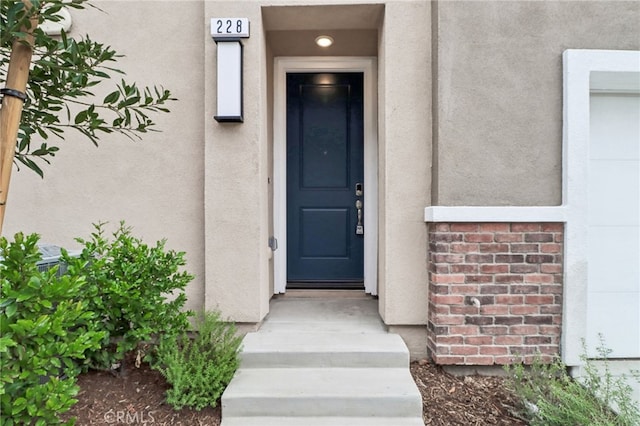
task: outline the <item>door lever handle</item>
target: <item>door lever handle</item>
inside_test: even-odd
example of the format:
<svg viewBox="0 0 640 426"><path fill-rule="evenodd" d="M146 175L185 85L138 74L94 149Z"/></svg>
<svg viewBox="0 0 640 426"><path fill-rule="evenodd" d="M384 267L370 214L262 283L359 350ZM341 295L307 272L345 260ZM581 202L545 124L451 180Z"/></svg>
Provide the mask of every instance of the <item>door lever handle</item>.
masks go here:
<svg viewBox="0 0 640 426"><path fill-rule="evenodd" d="M362 210L363 204L361 200L357 200L355 205L357 210L357 219L356 232L355 230L356 235L363 235L364 233L364 229L362 223Z"/></svg>

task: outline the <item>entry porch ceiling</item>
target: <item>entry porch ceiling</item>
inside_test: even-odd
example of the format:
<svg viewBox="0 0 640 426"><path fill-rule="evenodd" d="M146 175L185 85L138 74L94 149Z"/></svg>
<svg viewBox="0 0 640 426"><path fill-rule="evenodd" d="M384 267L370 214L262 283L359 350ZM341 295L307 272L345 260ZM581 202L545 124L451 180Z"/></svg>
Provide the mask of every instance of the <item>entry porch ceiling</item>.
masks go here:
<svg viewBox="0 0 640 426"><path fill-rule="evenodd" d="M358 5L289 6L266 6L262 8L263 24L266 31L268 42L274 56L377 56L377 31L384 15L384 4L362 4ZM315 38L320 34L332 36L335 41L334 45L329 49L320 48L315 43Z"/></svg>
<svg viewBox="0 0 640 426"><path fill-rule="evenodd" d="M263 24L266 31L326 30L377 30L384 13L384 4L351 4L347 5L297 6L266 6L262 8Z"/></svg>

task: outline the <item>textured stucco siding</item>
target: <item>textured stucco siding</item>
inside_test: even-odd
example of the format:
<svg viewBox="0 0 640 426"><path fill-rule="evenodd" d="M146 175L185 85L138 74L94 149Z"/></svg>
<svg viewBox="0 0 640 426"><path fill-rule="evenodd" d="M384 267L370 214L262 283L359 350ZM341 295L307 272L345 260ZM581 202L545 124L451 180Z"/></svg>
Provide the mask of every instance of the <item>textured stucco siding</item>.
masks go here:
<svg viewBox="0 0 640 426"><path fill-rule="evenodd" d="M435 157L433 203L440 205L559 205L562 199L562 54L565 49L595 49L636 50L640 48L640 2L498 1L438 1L434 19L434 31L437 35L437 121L434 126Z"/></svg>

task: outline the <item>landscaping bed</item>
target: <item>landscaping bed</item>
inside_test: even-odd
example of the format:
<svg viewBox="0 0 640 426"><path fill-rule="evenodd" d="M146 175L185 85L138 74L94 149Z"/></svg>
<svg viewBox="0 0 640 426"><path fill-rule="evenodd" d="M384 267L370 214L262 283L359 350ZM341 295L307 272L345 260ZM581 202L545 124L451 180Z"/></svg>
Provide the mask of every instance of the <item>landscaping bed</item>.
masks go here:
<svg viewBox="0 0 640 426"><path fill-rule="evenodd" d="M187 409L176 411L165 402L165 392L169 387L163 377L144 363L137 369L131 364L124 377L115 376L109 372L91 371L80 376L78 382L81 389L77 397L79 401L64 418L75 416L79 425L147 424L173 426L201 425L220 426L221 413L220 406L199 411ZM512 413L517 403L515 397L504 387L504 378L476 376L458 377L450 375L435 365L424 362L411 364L411 371L423 398L423 412L426 425L527 425L523 421L514 417Z"/></svg>

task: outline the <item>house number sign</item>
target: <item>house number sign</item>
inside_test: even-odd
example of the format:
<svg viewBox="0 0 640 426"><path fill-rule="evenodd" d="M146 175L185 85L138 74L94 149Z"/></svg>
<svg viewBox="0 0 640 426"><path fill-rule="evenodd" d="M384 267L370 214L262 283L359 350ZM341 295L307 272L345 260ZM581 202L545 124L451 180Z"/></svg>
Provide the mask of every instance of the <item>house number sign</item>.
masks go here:
<svg viewBox="0 0 640 426"><path fill-rule="evenodd" d="M216 40L247 38L249 37L249 18L211 18L211 36Z"/></svg>

